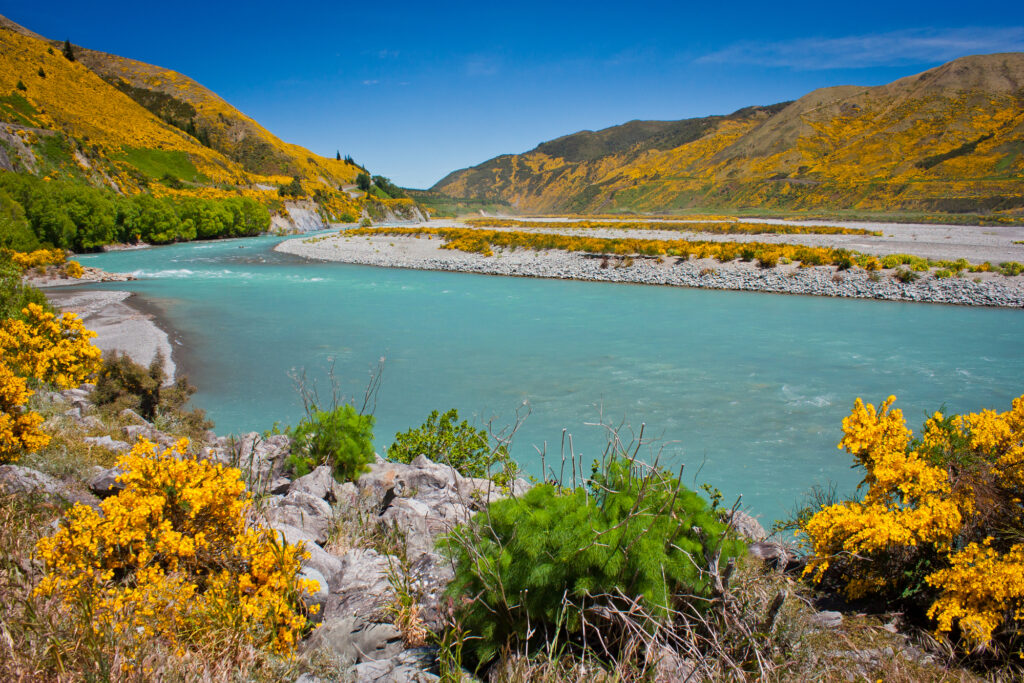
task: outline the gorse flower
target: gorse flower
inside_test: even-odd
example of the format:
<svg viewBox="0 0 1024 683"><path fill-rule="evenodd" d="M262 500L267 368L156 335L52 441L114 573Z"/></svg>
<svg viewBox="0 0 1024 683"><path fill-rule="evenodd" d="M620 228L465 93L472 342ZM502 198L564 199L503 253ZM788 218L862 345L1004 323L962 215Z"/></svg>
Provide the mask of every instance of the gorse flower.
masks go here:
<svg viewBox="0 0 1024 683"><path fill-rule="evenodd" d="M39 414L25 410L25 405L33 392L27 388L25 379L14 375L0 357L0 415L0 464L17 461L23 451L31 452L46 446L51 438L37 428L44 420Z"/></svg>
<svg viewBox="0 0 1024 683"><path fill-rule="evenodd" d="M90 340L96 336L95 332L86 329L78 316L72 313L65 313L59 317L36 304L32 303L22 310L27 320L7 319L0 327L0 349L13 369L23 376L28 376L66 388L76 387L100 369L102 352Z"/></svg>
<svg viewBox="0 0 1024 683"><path fill-rule="evenodd" d="M187 439L162 452L152 443L142 438L120 462L122 491L101 503L99 511L79 503L71 509L58 532L40 541L36 548L48 571L36 588L37 595L57 597L68 609L77 610L84 631L115 636L136 654L147 641L157 639L174 649L203 645L204 638L213 633L234 646L249 644L289 655L308 623L302 597L316 591L314 582L299 578L300 563L308 554L300 547L279 540L275 531L245 524L251 503L239 470L187 457Z"/></svg>
<svg viewBox="0 0 1024 683"><path fill-rule="evenodd" d="M1014 400L1010 411L1001 414L990 410L949 418L938 412L926 421L921 439L914 441L899 410L892 409L893 396L877 408L858 399L850 416L843 421L844 437L840 443L864 469L867 489L862 501L849 501L822 508L802 526L814 555L804 571L816 581L827 579L838 582L849 598L927 596L926 615L935 622L937 634L959 633L968 648L988 648L1000 642L1020 652L1019 632L1024 608L1024 544L1019 543L1024 527L1024 396Z"/></svg>

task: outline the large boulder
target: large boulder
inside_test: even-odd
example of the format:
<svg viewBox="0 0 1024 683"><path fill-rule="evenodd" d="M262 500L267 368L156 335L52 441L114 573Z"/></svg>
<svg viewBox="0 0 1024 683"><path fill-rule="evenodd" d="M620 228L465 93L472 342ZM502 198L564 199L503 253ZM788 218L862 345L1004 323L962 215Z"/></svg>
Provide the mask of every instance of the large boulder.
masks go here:
<svg viewBox="0 0 1024 683"><path fill-rule="evenodd" d="M293 545L303 542L305 550L309 553L310 557L303 561L303 565L316 569L326 580L331 587L335 579L343 569L343 564L339 558L326 552L321 546L317 544L314 538L302 530L285 524L269 524L270 528L278 532L281 538L286 542Z"/></svg>
<svg viewBox="0 0 1024 683"><path fill-rule="evenodd" d="M404 650L390 659L364 662L355 666L353 670L357 683L432 683L440 680L437 672L437 652L435 648L421 647Z"/></svg>
<svg viewBox="0 0 1024 683"><path fill-rule="evenodd" d="M388 660L401 652L403 648L402 634L393 624L373 622L357 617L335 617L326 619L303 644L303 651L326 650L342 661L351 664L356 664L369 661Z"/></svg>
<svg viewBox="0 0 1024 683"><path fill-rule="evenodd" d="M332 591L327 603L326 614L328 619L336 617L358 617L362 619L374 619L393 600L394 594L389 578L389 572L400 571L400 562L397 557L381 554L371 549L356 548L348 551L340 558L342 567L332 584Z"/></svg>
<svg viewBox="0 0 1024 683"><path fill-rule="evenodd" d="M229 440L225 445L231 462L249 474L249 481L267 483L275 480L283 474L288 456L291 450L291 439L285 435L274 435L265 437L254 431Z"/></svg>
<svg viewBox="0 0 1024 683"><path fill-rule="evenodd" d="M88 480L88 485L93 494L103 498L113 495L124 489L124 485L117 480L125 472L118 467L104 468L98 466L94 468L92 477Z"/></svg>
<svg viewBox="0 0 1024 683"><path fill-rule="evenodd" d="M300 491L293 491L275 502L265 513L265 517L273 524L284 524L301 529L312 536L319 545L325 543L331 524L333 515L330 505L324 500Z"/></svg>
<svg viewBox="0 0 1024 683"><path fill-rule="evenodd" d="M334 479L331 468L325 465L321 465L308 474L293 480L288 489L289 493L296 492L303 493L332 503L337 500L336 491L340 486Z"/></svg>
<svg viewBox="0 0 1024 683"><path fill-rule="evenodd" d="M11 494L39 495L48 499L69 504L80 503L95 507L100 503L96 497L86 492L76 491L58 479L28 467L8 464L0 466L0 492Z"/></svg>

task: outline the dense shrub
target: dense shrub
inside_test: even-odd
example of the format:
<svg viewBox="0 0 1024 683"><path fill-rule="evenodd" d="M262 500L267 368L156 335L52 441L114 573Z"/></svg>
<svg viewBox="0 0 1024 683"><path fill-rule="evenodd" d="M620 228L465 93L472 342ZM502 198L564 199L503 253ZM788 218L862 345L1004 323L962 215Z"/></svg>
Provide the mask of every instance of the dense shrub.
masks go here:
<svg viewBox="0 0 1024 683"><path fill-rule="evenodd" d="M135 362L126 354L119 354L112 351L105 354L92 399L99 407L108 407L115 412L130 408L147 420L152 421L160 417L175 419L182 423L186 431L196 437L212 426L201 409L186 410L187 402L196 390L184 376L167 385L163 355L158 352L147 369Z"/></svg>
<svg viewBox="0 0 1024 683"><path fill-rule="evenodd" d="M6 320L10 318L17 318L24 319L25 315L22 312L30 303L50 312L53 310L45 296L39 289L23 283L22 278L22 269L13 262L9 255L0 251L0 320Z"/></svg>
<svg viewBox="0 0 1024 683"><path fill-rule="evenodd" d="M710 593L708 566L743 552L742 543L731 538L712 507L670 475L623 458L611 458L579 488L569 489L550 483L539 484L524 495L497 501L440 541L441 550L453 559L456 573L448 593L457 599L459 623L475 638L466 644L479 666L491 661L506 645L514 650L566 636L573 640L588 636L610 647L626 634L618 632L608 612L621 609L642 616L633 606L633 599L651 622L669 622L681 601Z"/></svg>
<svg viewBox="0 0 1024 683"><path fill-rule="evenodd" d="M320 410L314 405L310 406L307 416L295 427L288 429L288 435L293 439L293 450L288 459L288 465L295 476L302 476L321 464L329 464L336 479L340 481L348 481L356 479L374 459L372 430L375 422L373 415L360 414L351 404L345 404L326 411Z"/></svg>
<svg viewBox="0 0 1024 683"><path fill-rule="evenodd" d="M44 419L39 414L26 410L27 401L33 392L27 388L25 379L14 374L0 358L0 464L8 463L17 461L23 452L31 452L48 445L50 437L38 429Z"/></svg>
<svg viewBox="0 0 1024 683"><path fill-rule="evenodd" d="M101 352L90 340L96 336L95 332L86 329L78 316L72 313L65 313L58 318L53 312L31 302L22 311L23 319L7 319L0 327L0 348L12 370L25 377L30 377L64 388L76 387L94 374L100 367Z"/></svg>
<svg viewBox="0 0 1024 683"><path fill-rule="evenodd" d="M155 643L183 654L185 649L216 643L226 657L236 648L251 645L289 654L307 625L303 597L316 589L311 582L299 578L302 549L279 541L275 532L245 525L251 502L238 470L188 458L185 439L163 453L143 438L119 462L124 490L100 503L99 510L79 504L72 508L57 532L39 541L38 553L48 571L36 588L36 595L56 597L77 621L79 638L114 641L133 656ZM124 663L123 675L138 666L133 657Z"/></svg>
<svg viewBox="0 0 1024 683"><path fill-rule="evenodd" d="M492 446L488 432L483 429L476 429L467 421L458 422L458 413L455 408L441 414L437 411L432 411L426 422L420 427L395 435L395 442L388 448L387 459L407 464L420 455L424 455L432 461L449 465L465 477L490 478L496 465L501 469L493 475L494 482L507 485L515 476L519 469L508 455L507 448L501 445Z"/></svg>
<svg viewBox="0 0 1024 683"><path fill-rule="evenodd" d="M813 554L806 571L813 580L841 591L849 598L879 601L888 610L903 609L912 617L932 619L937 634L958 637L967 649L986 649L1003 654L1024 654L1024 578L1024 515L1020 514L1024 491L1024 396L1014 400L1011 411L1000 414L989 410L957 417L936 412L925 424L920 439L913 439L900 411L892 408L893 396L877 408L857 400L851 415L843 421L844 436L841 443L865 472L863 500L825 505L802 526Z"/></svg>

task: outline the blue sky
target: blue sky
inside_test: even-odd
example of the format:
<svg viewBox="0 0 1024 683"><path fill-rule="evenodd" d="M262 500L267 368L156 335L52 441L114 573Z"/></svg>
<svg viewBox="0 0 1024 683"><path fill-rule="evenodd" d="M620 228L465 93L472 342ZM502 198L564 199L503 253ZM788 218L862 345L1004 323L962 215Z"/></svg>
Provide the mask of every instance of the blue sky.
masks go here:
<svg viewBox="0 0 1024 683"><path fill-rule="evenodd" d="M41 34L175 69L206 85L282 138L329 156L337 150L402 185L427 188L448 172L501 154L524 151L545 140L584 129L597 129L635 119L675 119L730 112L747 105L792 100L815 88L841 84L881 84L967 54L1024 50L1024 6L1019 2L751 2L474 2L246 3L35 2L0 0L0 13Z"/></svg>

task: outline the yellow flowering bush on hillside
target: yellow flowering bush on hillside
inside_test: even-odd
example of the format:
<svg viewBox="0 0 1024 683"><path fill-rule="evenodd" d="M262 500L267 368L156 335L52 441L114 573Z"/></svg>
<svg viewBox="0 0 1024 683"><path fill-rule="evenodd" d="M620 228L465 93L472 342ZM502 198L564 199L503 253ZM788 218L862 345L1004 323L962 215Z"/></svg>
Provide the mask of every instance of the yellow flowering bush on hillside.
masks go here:
<svg viewBox="0 0 1024 683"><path fill-rule="evenodd" d="M0 358L0 464L16 462L23 451L31 452L46 446L50 442L50 437L38 429L43 419L38 413L27 411L25 407L29 398L33 393L26 385L26 381L12 372Z"/></svg>
<svg viewBox="0 0 1024 683"><path fill-rule="evenodd" d="M41 266L63 264L66 260L66 252L62 249L55 248L51 249L40 249L29 252L18 252L8 251L11 261L23 270Z"/></svg>
<svg viewBox="0 0 1024 683"><path fill-rule="evenodd" d="M139 653L144 646L159 643L179 653L214 642L219 649L252 645L289 656L308 623L303 597L316 591L316 583L299 578L300 565L307 553L300 547L278 540L277 532L245 523L252 503L238 469L189 458L185 439L164 451L143 438L120 460L122 492L101 502L99 510L79 504L71 509L57 533L39 540L37 550L47 572L36 588L36 595L55 597L78 617L84 634L115 639L130 652Z"/></svg>
<svg viewBox="0 0 1024 683"><path fill-rule="evenodd" d="M865 471L863 499L824 506L801 524L813 554L804 572L814 581L831 585L852 599L880 599L897 602L907 611L932 621L938 634L959 636L967 649L1006 649L1023 655L1021 633L1024 622L1024 416L1024 399L1021 395L1004 414L990 410L958 416L946 416L937 411L925 424L920 438L914 440L900 410L891 408L896 397L890 397L877 408L858 399L850 416L844 420L840 448L845 448Z"/></svg>
<svg viewBox="0 0 1024 683"><path fill-rule="evenodd" d="M100 368L102 351L90 342L96 336L95 332L86 329L80 318L72 313L65 313L59 317L31 302L22 312L27 320L7 319L0 326L0 353L4 354L13 369L23 376L29 376L65 389L78 386Z"/></svg>

